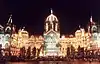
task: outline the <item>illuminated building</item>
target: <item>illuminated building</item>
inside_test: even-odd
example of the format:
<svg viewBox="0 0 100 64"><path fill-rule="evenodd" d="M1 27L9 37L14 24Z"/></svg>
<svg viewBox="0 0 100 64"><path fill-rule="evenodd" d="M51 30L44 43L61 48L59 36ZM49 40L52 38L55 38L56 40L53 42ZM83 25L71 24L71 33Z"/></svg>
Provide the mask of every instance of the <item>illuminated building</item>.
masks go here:
<svg viewBox="0 0 100 64"><path fill-rule="evenodd" d="M97 28L95 24L94 23L93 21L92 23L92 16L90 19L90 25L88 27L88 32L86 32L84 28L81 28L80 25L78 31L77 29L74 35L67 35L69 36L63 35L61 36L60 34L59 20L57 18L53 13L52 9L51 11L51 14L46 18L44 28L45 29L42 37L42 35L35 35L37 34L29 36L28 30L27 32L23 27L23 29L19 29L18 33L13 33L12 35L13 39L12 41L12 45L16 46L16 48L20 48L25 47L26 51L28 48L29 47L31 47L31 53L32 51L32 50L35 46L36 50L36 56L66 56L68 52L67 49L70 48L69 52L72 53L73 51L72 52L71 47L73 47L73 48L77 53L79 45L82 48L90 50L91 49L91 45L92 45L92 49L94 45L92 44L94 44L99 47L100 33L98 33L96 32ZM97 36L95 40L95 35ZM98 43L93 43L96 42ZM61 37L60 39L60 35ZM32 57L32 54L31 55Z"/></svg>
<svg viewBox="0 0 100 64"><path fill-rule="evenodd" d="M73 45L73 49L74 47L75 51L79 51L78 50L79 45L80 47L86 49L90 49L91 45L91 33L90 29L92 27L88 26L90 27L89 29L88 27L88 32L85 31L85 29L78 27L81 29L77 30L76 31L74 35L68 35L66 38L66 35L61 36L61 39L60 36L60 31L59 22L56 16L54 15L52 10L51 9L51 14L46 18L44 27L45 31L44 30L43 39L45 39L40 42L41 44L36 43L36 41L41 41L37 37L36 35L30 37L29 40L30 43L27 45L31 46L32 48L34 47L36 47L38 49L42 48L41 47L43 42L44 46L45 47L40 50L43 50L39 53L42 53L39 55L44 56L57 56L55 55L60 56L66 56L67 54L67 50L68 46L70 49ZM33 47L31 44L34 44ZM68 51L71 52L72 52L72 50ZM60 44L59 45L59 46L56 45Z"/></svg>
<svg viewBox="0 0 100 64"><path fill-rule="evenodd" d="M35 46L36 50L36 55L39 56L66 56L67 54L67 48L72 46L76 49L74 50L77 51L78 46L85 47L85 48L90 45L86 42L89 42L89 37L88 32L87 34L83 28L81 28L75 32L75 36L73 35L68 35L66 38L66 35L63 35L60 39L60 32L59 21L55 15L54 15L52 10L51 9L51 14L46 18L44 28L45 29L43 35L44 36L39 35L35 35L37 34L29 36L28 30L27 32L25 29L25 27L22 27L24 28L18 30L18 34L15 29L16 29L15 25L10 26L12 25L8 22L6 29L6 35L10 34L9 35L9 38L11 34L11 39L8 39L9 41L8 45L9 43L11 46L11 51L12 55L19 55L17 54L21 52L20 51L19 49L23 47L25 47L26 51L28 48L29 47L31 47L31 53L32 51L32 50ZM10 16L10 21L12 24L12 20ZM7 36L5 37L7 38Z"/></svg>
<svg viewBox="0 0 100 64"><path fill-rule="evenodd" d="M11 53L11 54L15 56L19 56L19 53L21 53L20 49L24 47L25 47L25 52L30 46L31 50L31 57L32 55L32 51L35 46L36 50L36 54L37 58L39 56L67 56L68 54L68 52L73 53L74 50L76 53L78 51L78 47L83 48L88 50L99 49L100 47L100 30L98 26L94 21L93 23L92 16L91 16L89 25L88 26L88 31L85 31L85 29L80 27L79 25L79 29L75 31L76 32L72 35L61 35L60 33L59 21L57 17L54 14L51 8L51 14L48 16L47 17L44 23L44 29L45 29L42 35L35 35L37 34L31 35L29 36L28 30L27 32L25 29L25 27L22 27L24 28L18 30L18 34L16 31L16 26L14 25L12 25L12 17L11 15L6 26L4 28L1 24L0 27L0 45L2 45L2 48L6 48L10 47ZM69 51L68 49L69 47ZM60 37L61 36L61 39ZM73 47L73 50L72 49Z"/></svg>
<svg viewBox="0 0 100 64"><path fill-rule="evenodd" d="M44 52L44 56L52 56L59 55L60 49L59 51L59 47L57 47L58 42L59 44L60 33L59 26L59 22L56 16L54 15L52 10L51 9L51 13L46 19L44 29L45 27L44 36L44 45L45 43Z"/></svg>

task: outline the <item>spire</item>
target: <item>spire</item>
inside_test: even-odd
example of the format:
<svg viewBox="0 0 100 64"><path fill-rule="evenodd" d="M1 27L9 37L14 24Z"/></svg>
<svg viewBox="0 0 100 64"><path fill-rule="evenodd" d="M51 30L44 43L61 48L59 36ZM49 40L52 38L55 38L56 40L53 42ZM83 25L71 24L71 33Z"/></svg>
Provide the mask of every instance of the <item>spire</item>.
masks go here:
<svg viewBox="0 0 100 64"><path fill-rule="evenodd" d="M25 26L22 28L25 29Z"/></svg>
<svg viewBox="0 0 100 64"><path fill-rule="evenodd" d="M16 26L14 25L13 24L12 31L13 34L16 33Z"/></svg>
<svg viewBox="0 0 100 64"><path fill-rule="evenodd" d="M7 25L11 25L12 23L12 14L11 14L8 20Z"/></svg>
<svg viewBox="0 0 100 64"><path fill-rule="evenodd" d="M8 23L10 23L11 22L12 24L12 13L9 18Z"/></svg>
<svg viewBox="0 0 100 64"><path fill-rule="evenodd" d="M79 30L81 28L80 24L79 26Z"/></svg>
<svg viewBox="0 0 100 64"><path fill-rule="evenodd" d="M93 22L92 17L92 16L91 14L90 21L91 22Z"/></svg>
<svg viewBox="0 0 100 64"><path fill-rule="evenodd" d="M95 23L92 18L92 14L90 18L90 23L94 25L95 25Z"/></svg>
<svg viewBox="0 0 100 64"><path fill-rule="evenodd" d="M25 29L25 25L22 29L23 32Z"/></svg>
<svg viewBox="0 0 100 64"><path fill-rule="evenodd" d="M51 7L51 14L53 14L53 11Z"/></svg>

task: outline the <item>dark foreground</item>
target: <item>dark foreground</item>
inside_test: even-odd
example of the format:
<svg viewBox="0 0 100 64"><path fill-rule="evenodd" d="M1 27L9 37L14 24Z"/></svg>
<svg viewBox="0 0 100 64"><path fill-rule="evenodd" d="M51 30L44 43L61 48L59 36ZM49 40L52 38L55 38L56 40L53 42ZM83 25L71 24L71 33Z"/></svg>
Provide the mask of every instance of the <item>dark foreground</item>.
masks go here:
<svg viewBox="0 0 100 64"><path fill-rule="evenodd" d="M100 64L100 62L94 61L91 62L87 61L80 60L77 60L73 61L39 61L27 62L7 62L3 63L5 62L0 63L1 64Z"/></svg>

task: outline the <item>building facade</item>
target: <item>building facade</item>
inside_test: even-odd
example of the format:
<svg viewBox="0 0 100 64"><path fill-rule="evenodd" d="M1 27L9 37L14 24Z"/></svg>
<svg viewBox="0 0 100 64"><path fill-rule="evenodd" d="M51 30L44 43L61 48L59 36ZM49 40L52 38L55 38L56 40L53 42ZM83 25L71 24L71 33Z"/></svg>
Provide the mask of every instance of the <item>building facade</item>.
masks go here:
<svg viewBox="0 0 100 64"><path fill-rule="evenodd" d="M73 35L61 35L60 32L60 26L59 26L60 24L58 19L57 16L56 17L51 9L51 12L49 16L47 16L46 20L44 22L44 31L42 35L35 35L37 34L29 36L28 30L27 32L25 29L25 27L22 27L24 28L18 30L18 32L16 32L16 26L14 25L12 25L12 16L10 16L10 17L6 26L7 27L2 27L4 26L0 25L0 44L2 48L6 49L10 47L11 56L12 55L18 56L22 53L23 54L21 50L23 48L24 48L26 52L30 49L30 55L33 56L34 56L35 51L36 53L37 58L39 56L65 56L63 57L70 55L70 54L74 54L76 51L77 53L79 48L83 48L85 50L92 50L99 49L100 47L100 32L99 32L100 30L98 26L94 21L93 23L92 17L91 15L90 21L88 27L88 31L87 31L83 28L79 27ZM34 51L32 50L37 49ZM26 53L25 55L27 55Z"/></svg>
<svg viewBox="0 0 100 64"><path fill-rule="evenodd" d="M54 15L52 10L51 9L51 14L47 17L44 23L44 30L45 28L43 35L33 35L29 36L29 33L23 29L19 29L18 33L13 35L15 35L15 39L13 36L14 39L12 43L16 46L16 44L18 48L26 47L25 48L27 51L28 47L31 47L31 53L32 51L32 50L35 46L36 50L36 56L66 56L73 53L74 52L72 51L77 52L79 47L82 48L89 50L94 49L95 45L97 47L99 47L99 44L97 44L97 40L99 43L99 33L97 33L97 28L95 24L96 23L91 21L93 21L91 16L90 21L90 22L88 26L88 31L87 31L83 28L79 27L78 31L77 29L74 35L70 35L66 36L67 35L61 35L60 32L59 22L58 18ZM14 44L14 40L17 43L15 44Z"/></svg>
<svg viewBox="0 0 100 64"><path fill-rule="evenodd" d="M54 15L52 10L51 9L51 13L46 19L44 29L45 27L44 36L44 46L45 44L44 51L44 55L46 56L50 55L48 56L52 56L59 55L59 51L60 53L59 48L60 47L57 47L58 42L59 43L60 36L59 23L59 22L56 16Z"/></svg>

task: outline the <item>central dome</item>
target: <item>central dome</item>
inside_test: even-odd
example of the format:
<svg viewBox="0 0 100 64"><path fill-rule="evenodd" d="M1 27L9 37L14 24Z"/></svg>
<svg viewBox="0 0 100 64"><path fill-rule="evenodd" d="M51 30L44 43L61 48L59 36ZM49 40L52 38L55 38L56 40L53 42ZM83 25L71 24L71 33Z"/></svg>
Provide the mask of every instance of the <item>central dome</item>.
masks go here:
<svg viewBox="0 0 100 64"><path fill-rule="evenodd" d="M52 10L51 9L51 13L46 19L46 21L51 21L49 22L56 21L58 22L58 20L56 16L54 15Z"/></svg>

